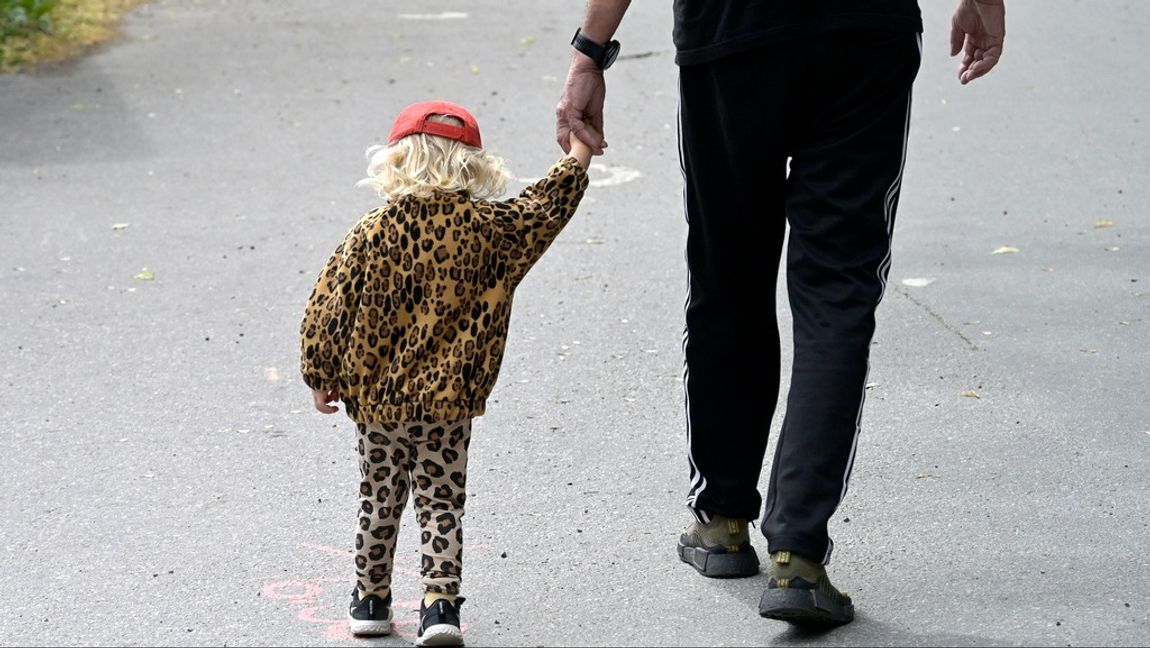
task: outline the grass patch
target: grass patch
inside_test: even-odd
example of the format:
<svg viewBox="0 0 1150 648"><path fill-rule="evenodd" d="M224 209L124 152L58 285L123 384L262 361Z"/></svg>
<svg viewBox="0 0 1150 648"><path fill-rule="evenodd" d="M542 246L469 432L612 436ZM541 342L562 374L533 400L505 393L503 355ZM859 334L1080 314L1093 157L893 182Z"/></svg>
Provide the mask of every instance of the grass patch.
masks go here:
<svg viewBox="0 0 1150 648"><path fill-rule="evenodd" d="M88 48L115 36L115 25L121 15L145 0L0 0L0 72L20 71L37 64L66 60L80 54Z"/></svg>

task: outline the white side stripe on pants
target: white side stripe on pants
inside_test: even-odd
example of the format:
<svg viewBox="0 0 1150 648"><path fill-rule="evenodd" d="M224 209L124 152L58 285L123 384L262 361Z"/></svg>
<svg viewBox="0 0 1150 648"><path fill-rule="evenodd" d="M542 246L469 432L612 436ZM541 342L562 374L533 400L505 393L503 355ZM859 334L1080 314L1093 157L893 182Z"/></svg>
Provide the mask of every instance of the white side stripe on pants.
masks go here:
<svg viewBox="0 0 1150 648"><path fill-rule="evenodd" d="M683 384L687 432L688 458L691 483L686 503L698 520L704 524L710 522L710 515L706 512L695 508L696 499L706 490L707 481L698 468L693 456L690 399L690 370L687 358L687 347L689 339L689 330L685 323L682 344L684 362L683 373ZM681 79L680 81L679 104L677 112L677 131L680 167L683 180L683 195L684 215L689 225L690 220L687 216L686 183L686 175L683 146L681 109L682 103ZM687 292L684 307L685 314L691 300L691 278L688 262ZM686 249L683 256L686 260Z"/></svg>
<svg viewBox="0 0 1150 648"><path fill-rule="evenodd" d="M908 90L902 152L899 169L885 196L884 205L884 215L888 237L887 242L887 250L883 260L879 265L877 273L881 288L876 307L881 301L886 289L892 257L893 228L894 222L893 216L894 206L900 190L907 154L907 146L909 137L912 96ZM870 367L869 350L874 334L867 343L868 355L866 369L863 382L863 389L855 424L855 433L843 478L839 501L836 508L840 505L845 497L857 450L858 441L861 434L861 421L866 390L865 386L869 379ZM828 548L823 560L824 564L829 561L833 546L833 541L828 544ZM920 59L922 54L922 37L920 33L917 37Z"/></svg>

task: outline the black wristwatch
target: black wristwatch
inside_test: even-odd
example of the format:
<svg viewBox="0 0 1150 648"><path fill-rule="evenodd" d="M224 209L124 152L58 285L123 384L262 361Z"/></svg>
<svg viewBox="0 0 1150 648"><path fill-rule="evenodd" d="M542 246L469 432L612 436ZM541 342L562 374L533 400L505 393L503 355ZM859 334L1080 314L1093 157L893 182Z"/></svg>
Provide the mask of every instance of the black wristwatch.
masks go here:
<svg viewBox="0 0 1150 648"><path fill-rule="evenodd" d="M581 28L577 28L571 43L573 47L593 60L601 70L606 70L613 64L620 50L620 43L614 39L603 45L598 43L582 35Z"/></svg>

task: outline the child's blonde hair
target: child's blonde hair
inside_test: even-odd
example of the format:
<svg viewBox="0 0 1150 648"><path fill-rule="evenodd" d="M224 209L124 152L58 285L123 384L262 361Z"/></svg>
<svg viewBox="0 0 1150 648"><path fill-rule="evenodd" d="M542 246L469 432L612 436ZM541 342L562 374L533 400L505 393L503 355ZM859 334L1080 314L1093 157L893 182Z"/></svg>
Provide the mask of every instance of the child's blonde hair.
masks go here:
<svg viewBox="0 0 1150 648"><path fill-rule="evenodd" d="M369 160L366 177L355 184L373 188L380 196L394 199L406 195L426 198L436 191L466 191L472 198L483 199L496 197L502 194L511 176L500 157L451 139L424 133L416 133L402 138L391 145L378 145L370 147L366 153ZM428 120L461 125L461 121L453 117L433 115Z"/></svg>

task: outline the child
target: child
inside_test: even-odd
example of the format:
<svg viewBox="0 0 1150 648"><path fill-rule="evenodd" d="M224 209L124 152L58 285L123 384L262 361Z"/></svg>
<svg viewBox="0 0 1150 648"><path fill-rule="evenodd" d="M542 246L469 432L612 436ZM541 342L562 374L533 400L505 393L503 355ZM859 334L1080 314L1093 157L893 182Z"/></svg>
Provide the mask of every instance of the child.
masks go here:
<svg viewBox="0 0 1150 648"><path fill-rule="evenodd" d="M328 415L339 410L330 404L340 399L357 426L361 476L359 525L355 543L356 584L348 614L352 634L381 636L390 633L391 575L399 520L411 487L421 534L423 599L417 645L462 645L460 584L467 453L472 418L482 415L498 374L505 345L513 291L573 215L588 184L586 171L592 152L577 138L571 137L571 154L556 162L547 176L508 201L488 199L501 193L509 177L500 159L483 151L476 119L460 106L440 101L411 104L396 118L386 147L369 148L368 177L358 183L376 189L388 201L365 215L346 236L325 266L309 299L301 328L301 370L318 410Z"/></svg>

